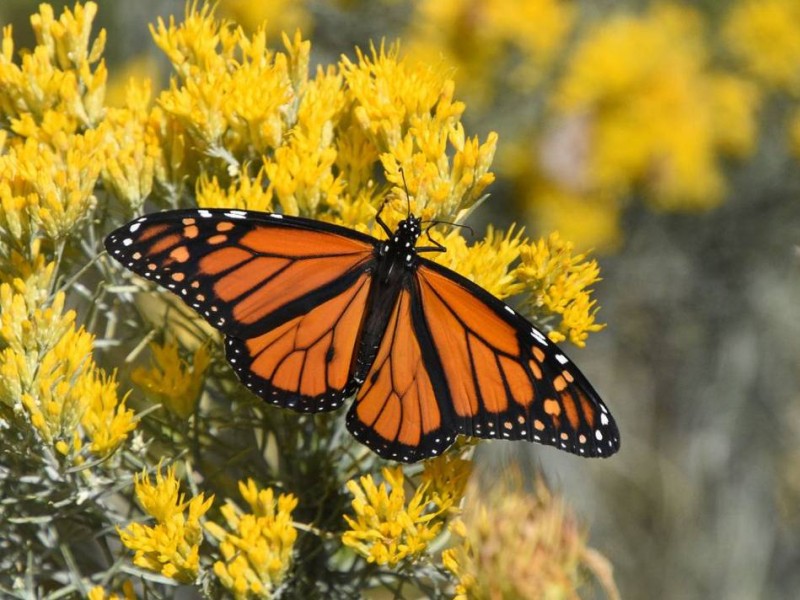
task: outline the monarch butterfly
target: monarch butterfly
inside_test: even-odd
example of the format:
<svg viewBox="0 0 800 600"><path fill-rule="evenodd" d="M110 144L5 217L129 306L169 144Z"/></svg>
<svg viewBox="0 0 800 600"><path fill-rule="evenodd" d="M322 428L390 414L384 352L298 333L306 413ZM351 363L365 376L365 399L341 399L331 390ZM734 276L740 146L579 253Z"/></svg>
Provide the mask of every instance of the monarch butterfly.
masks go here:
<svg viewBox="0 0 800 600"><path fill-rule="evenodd" d="M445 250L442 245L416 247L423 230L420 218L409 214L393 232L378 215L376 220L389 237L384 241L338 225L273 213L220 209L173 210L142 216L111 233L104 242L110 255L134 272L173 291L226 336L226 357L240 379L251 391L268 402L302 412L329 411L340 407L349 396L356 395L346 419L349 432L383 458L412 463L441 453L454 442L456 435L535 441L588 457L609 456L619 449L619 434L613 418L588 381L559 348L513 309L466 278L423 257L419 253Z"/></svg>

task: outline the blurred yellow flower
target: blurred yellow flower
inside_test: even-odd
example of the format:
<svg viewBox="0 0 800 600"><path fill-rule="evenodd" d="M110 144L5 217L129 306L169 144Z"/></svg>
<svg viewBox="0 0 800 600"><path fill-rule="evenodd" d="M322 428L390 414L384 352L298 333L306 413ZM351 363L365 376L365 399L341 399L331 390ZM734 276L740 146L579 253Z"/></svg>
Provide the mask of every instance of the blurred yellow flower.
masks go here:
<svg viewBox="0 0 800 600"><path fill-rule="evenodd" d="M790 148L796 158L800 160L800 108L794 110L794 112L790 119L789 125L788 130L789 128Z"/></svg>
<svg viewBox="0 0 800 600"><path fill-rule="evenodd" d="M352 505L356 518L344 515L349 528L342 536L343 544L352 548L369 562L384 565L394 566L402 561L418 559L427 551L429 545L442 530L448 512L459 500L470 470L468 461L440 458L410 498L406 500L405 479L402 467L382 468L384 482L377 486L371 475L361 476L359 481L353 480L347 482L347 488L354 497ZM450 477L433 487L432 483L434 474L442 474L446 470L450 470Z"/></svg>
<svg viewBox="0 0 800 600"><path fill-rule="evenodd" d="M796 0L741 0L734 4L728 15L724 28L724 38L731 50L743 63L747 70L762 80L766 85L791 92L795 94L800 93L800 6Z"/></svg>
<svg viewBox="0 0 800 600"><path fill-rule="evenodd" d="M175 474L175 465L171 465L163 475L159 465L154 483L145 471L135 478L135 492L142 509L156 521L154 527L131 522L125 529L118 529L121 540L125 546L135 552L134 563L138 566L184 583L194 582L199 572L199 548L202 541L202 527L199 520L209 509L213 502L213 495L206 500L202 493L186 502Z"/></svg>
<svg viewBox="0 0 800 600"><path fill-rule="evenodd" d="M533 493L527 493L518 485L503 483L486 497L481 499L477 487L470 491L462 520L455 521L449 529L460 542L442 553L442 563L458 580L455 597L460 600L502 598L536 599L547 598L579 599L578 588L584 583L587 570L600 583L609 599L619 598L608 561L597 552L586 546L584 534L562 498L552 494L541 480L537 480Z"/></svg>
<svg viewBox="0 0 800 600"><path fill-rule="evenodd" d="M191 365L180 356L177 342L169 340L161 344L151 342L152 366L148 369L138 367L131 373L131 380L155 396L169 410L182 419L186 419L194 412L204 381L204 374L210 363L210 358L206 344L199 346L194 353Z"/></svg>
<svg viewBox="0 0 800 600"><path fill-rule="evenodd" d="M513 273L516 279L523 283L527 294L526 307L538 322L546 322L550 316L555 315L561 319L556 327L547 334L556 343L567 339L579 347L583 347L589 332L599 331L605 326L595 322L596 304L590 297L591 291L588 287L599 281L599 266L595 260L587 260L585 254L573 255L573 245L561 239L557 231L548 237L520 248L521 263Z"/></svg>
<svg viewBox="0 0 800 600"><path fill-rule="evenodd" d="M224 587L228 589L237 600L253 598L270 598L285 576L291 564L292 551L297 534L290 517L298 502L292 494L282 494L276 499L271 488L259 489L251 478L239 483L239 491L253 512L245 513L229 500L220 510L226 522L227 529L211 521L205 523L206 530L220 542L219 548L223 558L214 564L214 572Z"/></svg>
<svg viewBox="0 0 800 600"><path fill-rule="evenodd" d="M285 31L292 31L299 29L310 35L313 28L313 18L306 5L306 1L290 0L275 0L268 2L254 2L250 0L220 0L219 8L222 13L230 17L248 31L254 31L260 27L265 26L270 35Z"/></svg>
<svg viewBox="0 0 800 600"><path fill-rule="evenodd" d="M466 2L451 0L424 0L416 4L416 13L412 18L406 46L410 54L426 62L451 66L458 80L459 87L478 100L488 100L496 94L496 82L500 71L508 71L506 78L516 87L528 90L540 82L564 46L575 21L575 6L569 0L482 0Z"/></svg>
<svg viewBox="0 0 800 600"><path fill-rule="evenodd" d="M752 149L755 132L753 113L758 106L752 91L732 76L719 77L710 70L700 17L696 12L681 5L658 4L642 16L626 15L615 16L591 27L583 37L571 57L552 102L556 114L562 118L583 115L588 149L586 164L575 164L575 177L584 181L589 191L624 195L641 188L649 201L658 207L671 210L712 208L721 201L724 185L719 156L723 151L741 156Z"/></svg>

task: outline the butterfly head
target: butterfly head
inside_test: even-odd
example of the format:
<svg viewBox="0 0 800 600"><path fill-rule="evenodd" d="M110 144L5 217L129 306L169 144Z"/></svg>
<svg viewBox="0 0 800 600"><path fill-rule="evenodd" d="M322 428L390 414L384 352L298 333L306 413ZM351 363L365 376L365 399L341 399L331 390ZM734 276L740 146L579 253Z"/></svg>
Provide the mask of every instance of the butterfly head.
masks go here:
<svg viewBox="0 0 800 600"><path fill-rule="evenodd" d="M397 227L389 238L382 247L381 255L392 255L396 257L408 267L413 266L416 259L416 254L415 245L422 232L421 219L412 215L398 223Z"/></svg>

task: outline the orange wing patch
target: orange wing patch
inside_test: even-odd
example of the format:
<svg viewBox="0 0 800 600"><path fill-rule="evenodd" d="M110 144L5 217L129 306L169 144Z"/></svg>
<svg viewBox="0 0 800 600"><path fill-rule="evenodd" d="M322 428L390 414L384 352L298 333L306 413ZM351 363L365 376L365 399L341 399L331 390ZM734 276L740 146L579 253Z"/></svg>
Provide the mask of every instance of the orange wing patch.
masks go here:
<svg viewBox="0 0 800 600"><path fill-rule="evenodd" d="M534 399L534 388L529 375L519 363L520 348L515 329L471 293L450 279L432 270L421 267L418 272L419 291L426 321L439 355L456 412L460 417L471 418L485 412L497 415L508 411L510 401L525 409Z"/></svg>
<svg viewBox="0 0 800 600"><path fill-rule="evenodd" d="M356 437L384 457L407 461L417 460L417 454L434 448L433 455L452 442L453 432L443 430L443 418L412 322L410 293L404 290L399 296L374 362L348 415L348 426Z"/></svg>
<svg viewBox="0 0 800 600"><path fill-rule="evenodd" d="M292 319L259 336L246 340L228 339L228 353L238 375L249 388L266 399L302 411L328 410L341 404L351 378L350 373L369 290L369 275L364 273L345 291L313 308L305 314ZM336 398L336 406L329 403L329 398Z"/></svg>

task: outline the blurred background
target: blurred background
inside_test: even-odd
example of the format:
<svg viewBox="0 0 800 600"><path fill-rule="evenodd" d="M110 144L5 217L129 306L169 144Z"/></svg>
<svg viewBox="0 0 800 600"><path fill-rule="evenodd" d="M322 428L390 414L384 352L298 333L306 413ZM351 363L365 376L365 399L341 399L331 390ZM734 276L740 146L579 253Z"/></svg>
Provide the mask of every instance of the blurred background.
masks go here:
<svg viewBox="0 0 800 600"><path fill-rule="evenodd" d="M474 217L473 226L523 224L532 237L556 230L600 261L603 280L596 289L604 330L589 337L587 348L570 352L614 412L622 433L622 451L611 460L584 461L541 446L482 444L478 459L495 466L517 462L540 469L576 510L591 533L590 544L611 559L623 598L795 598L800 587L800 271L800 6L798 0L701 1L689 3L544 0L342 0L338 2L218 0L218 12L253 30L266 18L274 47L280 46L280 32L300 29L312 42L312 60L324 66L373 43L400 41L402 53L452 67L457 97L468 104L464 120L469 135L498 131L500 140L491 195ZM184 14L183 1L100 2L97 24L109 32L105 56L112 76L110 104L131 75L148 75L165 86L170 75L147 30L157 17ZM0 2L0 24L12 23L19 48L34 45L28 19L35 4L20 0Z"/></svg>

